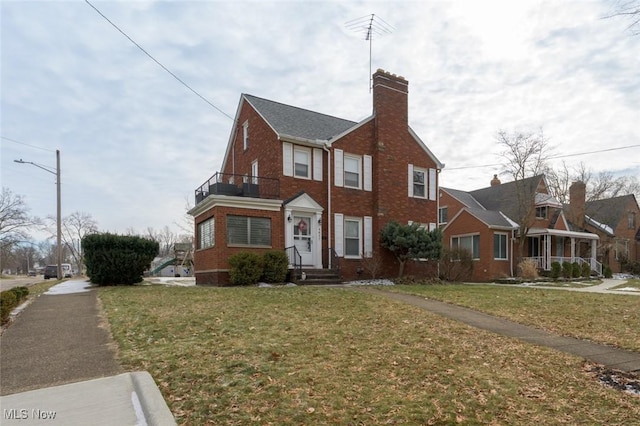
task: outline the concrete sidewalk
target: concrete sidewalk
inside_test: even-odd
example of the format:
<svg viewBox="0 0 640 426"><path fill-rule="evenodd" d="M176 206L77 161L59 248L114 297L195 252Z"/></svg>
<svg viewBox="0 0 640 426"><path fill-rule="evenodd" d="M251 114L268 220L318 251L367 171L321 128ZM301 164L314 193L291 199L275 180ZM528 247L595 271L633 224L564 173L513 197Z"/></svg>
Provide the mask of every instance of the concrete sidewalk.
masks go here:
<svg viewBox="0 0 640 426"><path fill-rule="evenodd" d="M502 335L516 338L534 344L547 347L584 358L593 362L615 369L628 372L640 372L640 353L616 348L583 340L555 335L538 329L486 314L470 309L414 295L398 293L371 288L357 287L347 287L355 290L389 298L421 308L445 317L465 323L474 327L490 331Z"/></svg>
<svg viewBox="0 0 640 426"><path fill-rule="evenodd" d="M116 361L114 347L104 323L101 319L96 289L86 288L89 283L73 280L58 284L32 302L0 336L0 402L2 406L2 423L24 415L20 424L30 424L26 420L40 420L31 416L38 409L55 412L61 424L95 424L101 417L96 410L95 404L86 406L85 413L78 402L91 400L93 395L97 404L108 393L119 393L110 398L124 398L129 404L117 404L121 409L121 417L112 417L100 424L176 424L150 375L137 373L125 373ZM160 414L153 419L169 419L169 421L147 423L139 421L132 423L126 419L136 418L136 406L131 393L133 389L139 389L135 394L142 404L147 404ZM148 409L142 406L143 413ZM110 409L103 405L104 410Z"/></svg>

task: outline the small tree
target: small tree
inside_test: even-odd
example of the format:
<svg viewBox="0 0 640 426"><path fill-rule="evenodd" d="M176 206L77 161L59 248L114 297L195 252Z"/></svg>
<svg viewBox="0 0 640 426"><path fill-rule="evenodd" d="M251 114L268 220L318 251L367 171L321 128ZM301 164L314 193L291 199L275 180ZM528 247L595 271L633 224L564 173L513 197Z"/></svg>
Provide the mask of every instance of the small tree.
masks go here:
<svg viewBox="0 0 640 426"><path fill-rule="evenodd" d="M386 224L381 231L381 237L380 244L392 252L400 264L398 277L401 278L403 274L405 265L408 260L419 259L426 259L439 260L442 254L442 235L439 229L428 231L421 227L417 222L410 225L402 225L395 221L391 221Z"/></svg>

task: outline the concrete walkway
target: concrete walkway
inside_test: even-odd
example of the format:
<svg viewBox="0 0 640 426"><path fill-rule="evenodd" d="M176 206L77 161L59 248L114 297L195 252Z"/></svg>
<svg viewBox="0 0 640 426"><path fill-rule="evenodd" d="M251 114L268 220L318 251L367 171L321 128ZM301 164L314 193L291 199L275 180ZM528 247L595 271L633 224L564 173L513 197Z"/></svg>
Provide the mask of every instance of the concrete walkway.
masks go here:
<svg viewBox="0 0 640 426"><path fill-rule="evenodd" d="M88 288L89 284L78 280L70 280L57 285L33 301L0 336L0 403L2 407L1 424L42 424L43 419L48 424L81 425L110 425L117 424L174 425L175 421L152 378L147 372L124 372L116 360L113 342L101 318L96 289Z"/></svg>
<svg viewBox="0 0 640 426"><path fill-rule="evenodd" d="M581 287L572 287L550 286L523 284L517 286L528 287L545 289L562 290L579 292L583 292L607 294L614 294L632 296L640 296L640 288L635 291L628 290L615 290L611 289L625 284L626 280L610 279L602 279L602 284L592 285ZM508 286L510 284L504 284Z"/></svg>
<svg viewBox="0 0 640 426"><path fill-rule="evenodd" d="M628 372L640 372L640 353L616 348L583 340L555 335L535 328L523 325L466 308L443 302L433 300L420 296L398 293L365 287L347 287L351 289L385 297L421 308L445 317L465 323L474 327L490 331L502 335L516 338L529 343L547 347L584 358L593 362L615 369Z"/></svg>

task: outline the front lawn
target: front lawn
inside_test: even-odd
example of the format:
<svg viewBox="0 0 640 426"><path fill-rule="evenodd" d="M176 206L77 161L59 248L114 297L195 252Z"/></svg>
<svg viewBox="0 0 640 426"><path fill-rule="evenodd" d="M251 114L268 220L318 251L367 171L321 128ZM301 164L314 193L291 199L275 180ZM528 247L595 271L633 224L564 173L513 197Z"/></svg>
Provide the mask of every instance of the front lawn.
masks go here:
<svg viewBox="0 0 640 426"><path fill-rule="evenodd" d="M640 416L640 398L605 387L584 371L588 366L575 357L466 326L419 309L383 298L338 288L279 287L273 288L177 288L154 286L100 288L100 297L113 335L119 347L119 359L125 369L150 371L179 424L357 425L362 424L633 424Z"/></svg>
<svg viewBox="0 0 640 426"><path fill-rule="evenodd" d="M531 288L485 285L460 285L392 286L389 290L406 292L467 307L560 334L612 345L640 352L640 297L631 295L622 295L578 292Z"/></svg>

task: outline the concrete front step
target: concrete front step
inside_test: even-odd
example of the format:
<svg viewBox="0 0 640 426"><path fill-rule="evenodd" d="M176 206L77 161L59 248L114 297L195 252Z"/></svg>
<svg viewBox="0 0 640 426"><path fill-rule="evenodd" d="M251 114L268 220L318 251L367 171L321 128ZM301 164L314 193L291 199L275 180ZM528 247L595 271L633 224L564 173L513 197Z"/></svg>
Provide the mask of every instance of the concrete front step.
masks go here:
<svg viewBox="0 0 640 426"><path fill-rule="evenodd" d="M304 285L339 284L343 282L339 274L332 270L324 269L303 269L303 275L306 279L299 278L298 284Z"/></svg>

